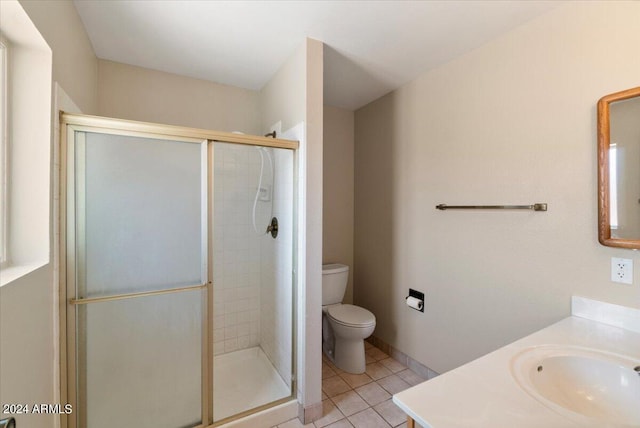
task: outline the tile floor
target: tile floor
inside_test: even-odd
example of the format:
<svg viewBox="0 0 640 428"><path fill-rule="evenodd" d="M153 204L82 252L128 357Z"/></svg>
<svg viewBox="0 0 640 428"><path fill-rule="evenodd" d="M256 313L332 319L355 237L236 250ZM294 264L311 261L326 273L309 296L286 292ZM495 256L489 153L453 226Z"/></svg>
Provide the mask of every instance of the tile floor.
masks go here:
<svg viewBox="0 0 640 428"><path fill-rule="evenodd" d="M344 372L336 367L323 354L322 373L322 389L323 417L307 425L302 425L297 418L288 421L273 428L373 428L406 427L406 415L391 401L392 395L426 380L391 357L365 341L366 370L364 374L355 375Z"/></svg>

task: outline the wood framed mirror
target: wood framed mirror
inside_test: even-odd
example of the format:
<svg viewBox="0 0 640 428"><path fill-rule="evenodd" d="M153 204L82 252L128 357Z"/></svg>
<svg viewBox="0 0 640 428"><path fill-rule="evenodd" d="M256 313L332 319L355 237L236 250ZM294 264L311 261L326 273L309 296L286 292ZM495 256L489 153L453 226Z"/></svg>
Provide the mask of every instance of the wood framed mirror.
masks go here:
<svg viewBox="0 0 640 428"><path fill-rule="evenodd" d="M598 241L605 246L640 249L640 86L601 97L598 104Z"/></svg>

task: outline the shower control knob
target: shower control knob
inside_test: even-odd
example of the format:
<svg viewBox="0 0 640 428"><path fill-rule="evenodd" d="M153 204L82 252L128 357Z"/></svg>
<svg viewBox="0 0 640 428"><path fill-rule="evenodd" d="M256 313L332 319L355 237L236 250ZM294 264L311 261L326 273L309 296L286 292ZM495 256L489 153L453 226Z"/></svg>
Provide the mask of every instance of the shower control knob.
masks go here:
<svg viewBox="0 0 640 428"><path fill-rule="evenodd" d="M276 217L273 217L270 224L267 229L267 233L271 233L272 238L276 238L278 234L278 221Z"/></svg>

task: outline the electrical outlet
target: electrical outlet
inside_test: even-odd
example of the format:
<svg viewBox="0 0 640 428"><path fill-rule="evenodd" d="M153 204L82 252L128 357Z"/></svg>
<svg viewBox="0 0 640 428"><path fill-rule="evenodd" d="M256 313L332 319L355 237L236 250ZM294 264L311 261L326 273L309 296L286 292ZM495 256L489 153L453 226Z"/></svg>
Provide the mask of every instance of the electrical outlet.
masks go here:
<svg viewBox="0 0 640 428"><path fill-rule="evenodd" d="M633 260L629 259L611 257L611 281L620 283L629 284L633 284Z"/></svg>

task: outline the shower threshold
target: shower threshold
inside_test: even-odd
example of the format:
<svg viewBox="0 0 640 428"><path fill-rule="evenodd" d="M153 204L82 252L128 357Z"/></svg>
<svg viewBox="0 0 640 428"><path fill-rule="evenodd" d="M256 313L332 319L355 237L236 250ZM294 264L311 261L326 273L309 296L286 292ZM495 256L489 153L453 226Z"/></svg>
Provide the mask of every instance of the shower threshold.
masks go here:
<svg viewBox="0 0 640 428"><path fill-rule="evenodd" d="M213 401L215 422L226 418L284 398L290 396L291 392L290 388L281 377L260 347L254 347L219 355L214 357L214 394Z"/></svg>

